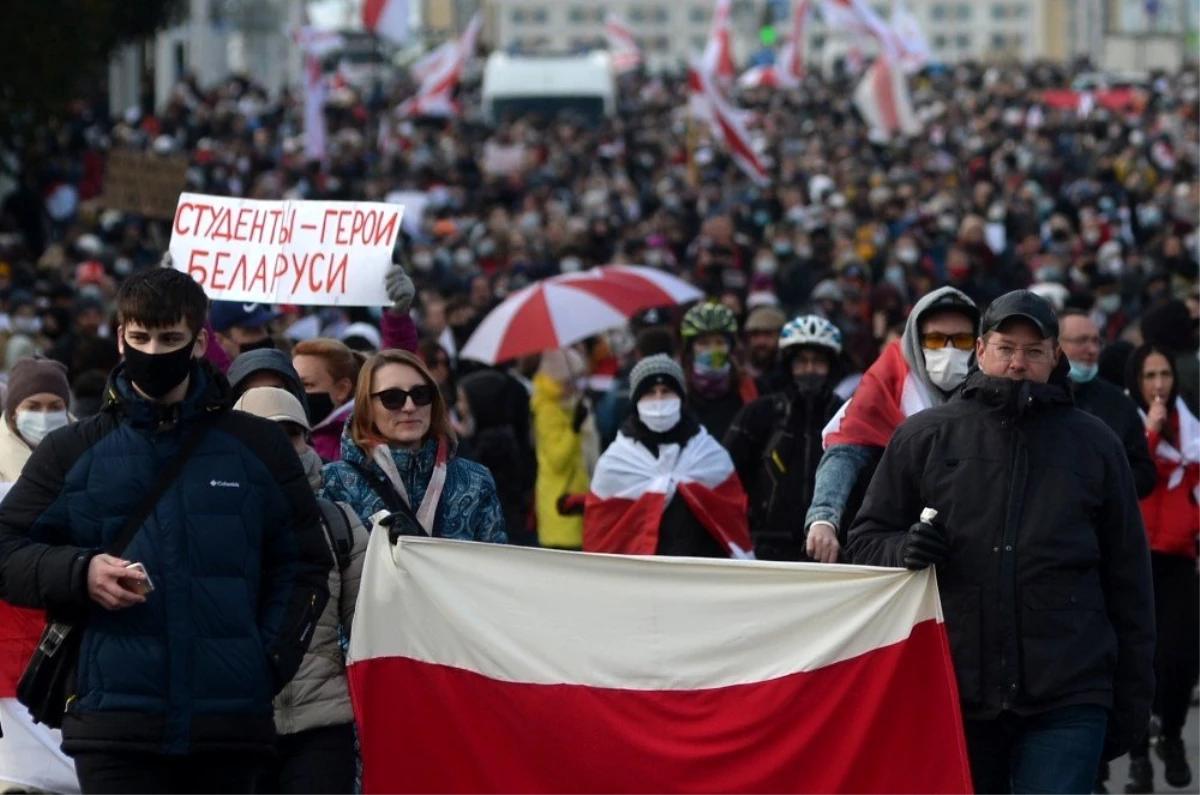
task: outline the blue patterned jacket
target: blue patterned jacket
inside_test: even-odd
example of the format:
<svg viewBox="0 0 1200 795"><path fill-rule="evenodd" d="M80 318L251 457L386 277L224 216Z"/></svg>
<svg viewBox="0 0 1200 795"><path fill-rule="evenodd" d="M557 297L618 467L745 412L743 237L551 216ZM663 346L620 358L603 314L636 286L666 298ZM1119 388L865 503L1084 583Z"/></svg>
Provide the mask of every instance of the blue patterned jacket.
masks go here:
<svg viewBox="0 0 1200 795"><path fill-rule="evenodd" d="M451 456L447 464L446 480L434 522L435 537L505 544L507 540L502 509L491 472L480 464ZM328 465L323 470L323 486L319 496L351 505L369 529L371 516L387 507L350 462L366 467L382 478L381 468L368 458L352 439L348 423L341 444L342 460ZM392 456L415 509L423 499L433 471L438 442L431 438L417 451L392 448Z"/></svg>

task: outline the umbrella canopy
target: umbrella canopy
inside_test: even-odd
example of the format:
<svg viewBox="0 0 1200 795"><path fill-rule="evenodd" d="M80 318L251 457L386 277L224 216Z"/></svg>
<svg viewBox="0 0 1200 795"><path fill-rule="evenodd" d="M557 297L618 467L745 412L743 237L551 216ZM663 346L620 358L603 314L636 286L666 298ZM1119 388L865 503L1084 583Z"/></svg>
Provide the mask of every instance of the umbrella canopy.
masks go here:
<svg viewBox="0 0 1200 795"><path fill-rule="evenodd" d="M459 354L461 358L492 364L551 349L563 348L594 335L622 325L636 312L653 307L687 302L704 297L700 290L673 276L647 267L611 265L584 272L560 275L534 284L511 295L485 318Z"/></svg>

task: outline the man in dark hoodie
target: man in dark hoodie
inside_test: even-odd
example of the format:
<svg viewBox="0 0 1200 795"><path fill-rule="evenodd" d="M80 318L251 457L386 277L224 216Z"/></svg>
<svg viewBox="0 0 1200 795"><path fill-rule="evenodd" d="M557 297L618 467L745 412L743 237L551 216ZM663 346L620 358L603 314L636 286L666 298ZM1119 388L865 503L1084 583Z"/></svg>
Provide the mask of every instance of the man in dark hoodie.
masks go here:
<svg viewBox="0 0 1200 795"><path fill-rule="evenodd" d="M916 304L909 316L902 339L890 344L865 374L854 396L826 427L823 436L825 452L817 469L812 502L805 519L806 546L818 560L835 560L853 516L871 478L873 470L895 429L910 415L947 402L965 380L972 360L979 313L973 301L955 288L945 287L930 292Z"/></svg>

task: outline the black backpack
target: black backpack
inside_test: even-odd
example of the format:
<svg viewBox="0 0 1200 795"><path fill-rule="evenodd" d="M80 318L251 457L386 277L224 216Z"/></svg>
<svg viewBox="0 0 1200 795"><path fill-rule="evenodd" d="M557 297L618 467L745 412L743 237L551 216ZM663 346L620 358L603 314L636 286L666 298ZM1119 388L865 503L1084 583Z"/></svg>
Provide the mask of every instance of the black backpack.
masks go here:
<svg viewBox="0 0 1200 795"><path fill-rule="evenodd" d="M317 501L320 507L324 526L334 552L335 558L339 572L345 570L349 565L353 544L353 537L350 520L341 504L319 497Z"/></svg>

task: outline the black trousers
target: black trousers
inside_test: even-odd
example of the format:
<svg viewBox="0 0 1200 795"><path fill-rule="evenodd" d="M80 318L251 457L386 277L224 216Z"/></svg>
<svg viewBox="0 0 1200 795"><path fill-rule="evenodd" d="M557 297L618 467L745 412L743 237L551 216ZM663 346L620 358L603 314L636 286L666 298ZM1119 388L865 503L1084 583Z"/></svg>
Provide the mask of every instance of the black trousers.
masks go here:
<svg viewBox="0 0 1200 795"><path fill-rule="evenodd" d="M1151 554L1156 608L1157 641L1155 663L1156 684L1155 713L1160 716L1163 736L1180 737L1189 710L1192 691L1200 677L1200 577L1197 572L1196 561L1189 557L1162 554L1155 552Z"/></svg>
<svg viewBox="0 0 1200 795"><path fill-rule="evenodd" d="M143 794L164 793L209 793L227 795L256 792L255 785L266 765L268 758L262 754L241 752L211 752L178 757L150 753L102 752L78 752L73 757L81 789L85 795L115 793Z"/></svg>
<svg viewBox="0 0 1200 795"><path fill-rule="evenodd" d="M283 795L353 795L356 775L355 733L353 724L322 727L288 735L279 735L277 742L277 755L260 781L258 791Z"/></svg>

